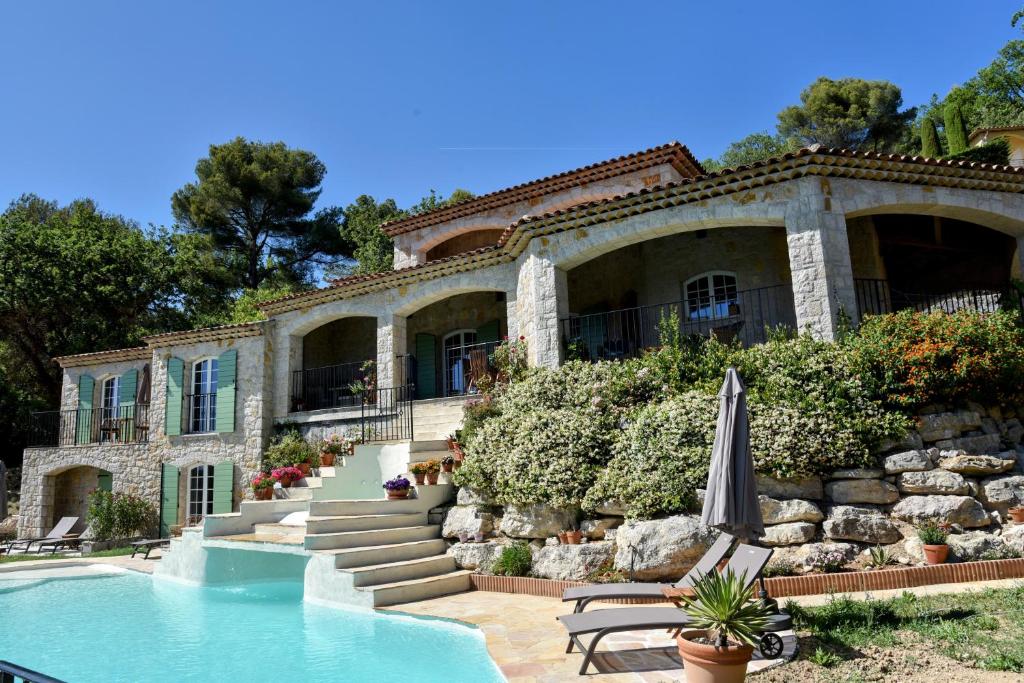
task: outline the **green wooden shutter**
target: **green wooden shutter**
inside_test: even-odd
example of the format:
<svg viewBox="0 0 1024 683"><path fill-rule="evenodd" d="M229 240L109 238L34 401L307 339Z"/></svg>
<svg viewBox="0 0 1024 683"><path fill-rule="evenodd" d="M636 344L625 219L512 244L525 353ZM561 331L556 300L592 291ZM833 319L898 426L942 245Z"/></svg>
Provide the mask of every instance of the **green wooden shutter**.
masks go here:
<svg viewBox="0 0 1024 683"><path fill-rule="evenodd" d="M231 349L221 354L218 358L218 372L216 396L216 431L220 433L229 433L235 431L235 407L237 350Z"/></svg>
<svg viewBox="0 0 1024 683"><path fill-rule="evenodd" d="M178 358L170 358L167 362L167 386L165 412L165 433L170 436L180 435L182 424L182 411L184 376L184 362Z"/></svg>
<svg viewBox="0 0 1024 683"><path fill-rule="evenodd" d="M500 338L500 321L496 319L483 325L476 330L476 343L487 343L498 342Z"/></svg>
<svg viewBox="0 0 1024 683"><path fill-rule="evenodd" d="M112 473L103 470L99 470L98 477L97 488L102 491L111 492L112 490Z"/></svg>
<svg viewBox="0 0 1024 683"><path fill-rule="evenodd" d="M79 377L78 388L78 409L76 415L76 444L87 444L93 441L92 427L94 423L93 416L95 379L91 376L83 374Z"/></svg>
<svg viewBox="0 0 1024 683"><path fill-rule="evenodd" d="M415 354L417 366L416 396L421 399L434 397L436 393L436 337L430 334L418 333L415 337Z"/></svg>
<svg viewBox="0 0 1024 683"><path fill-rule="evenodd" d="M213 505L213 513L218 514L229 513L233 511L233 487L234 465L233 461L225 461L215 465L214 470Z"/></svg>
<svg viewBox="0 0 1024 683"><path fill-rule="evenodd" d="M160 536L165 538L170 536L170 527L178 524L178 500L179 472L178 468L170 464L165 463L162 467L160 516Z"/></svg>

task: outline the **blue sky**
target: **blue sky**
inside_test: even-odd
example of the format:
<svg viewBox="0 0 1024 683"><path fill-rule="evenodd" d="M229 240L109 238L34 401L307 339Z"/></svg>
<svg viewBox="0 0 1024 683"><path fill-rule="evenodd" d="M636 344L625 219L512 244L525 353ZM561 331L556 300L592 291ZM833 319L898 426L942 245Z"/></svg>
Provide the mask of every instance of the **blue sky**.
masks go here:
<svg viewBox="0 0 1024 683"><path fill-rule="evenodd" d="M0 205L27 191L64 202L88 195L106 209L145 223L170 224L170 193L192 178L195 161L213 144L237 136L280 141L315 152L329 168L321 203L344 204L363 192L409 205L433 188L445 194L458 186L482 193L678 138L700 158L719 154L731 140L774 126L775 115L818 75L887 79L902 87L906 104L916 105L966 79L992 59L1002 44L1020 34L1008 25L1017 2L878 1L840 2L542 2L232 2L177 0L173 2L11 2L0 5Z"/></svg>

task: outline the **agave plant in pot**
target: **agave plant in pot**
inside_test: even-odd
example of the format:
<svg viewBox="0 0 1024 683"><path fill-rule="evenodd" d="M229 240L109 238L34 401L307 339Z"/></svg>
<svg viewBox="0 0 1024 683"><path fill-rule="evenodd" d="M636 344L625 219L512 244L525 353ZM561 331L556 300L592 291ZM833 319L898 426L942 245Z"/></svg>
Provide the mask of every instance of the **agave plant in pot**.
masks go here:
<svg viewBox="0 0 1024 683"><path fill-rule="evenodd" d="M692 630L682 632L677 638L677 645L684 663L687 683L739 683L745 679L747 667L760 634L766 626L770 608L755 597L755 583L746 584L745 575L738 576L729 569L724 575L714 571L708 572L692 584L692 596L683 597L681 607L692 620Z"/></svg>
<svg viewBox="0 0 1024 683"><path fill-rule="evenodd" d="M932 565L944 563L948 557L949 547L946 542L948 537L948 529L932 521L929 521L919 526L917 531L919 539L921 540L926 563Z"/></svg>

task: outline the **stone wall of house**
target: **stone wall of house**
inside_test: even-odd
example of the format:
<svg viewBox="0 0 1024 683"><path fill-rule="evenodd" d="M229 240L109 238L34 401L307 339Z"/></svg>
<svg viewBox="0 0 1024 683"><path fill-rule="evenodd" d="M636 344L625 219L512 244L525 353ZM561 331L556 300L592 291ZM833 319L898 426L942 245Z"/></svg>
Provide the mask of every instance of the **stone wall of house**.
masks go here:
<svg viewBox="0 0 1024 683"><path fill-rule="evenodd" d="M874 468L833 471L829 476L787 480L759 476L760 507L767 531L760 543L777 549L773 561L801 565L814 550L824 547L840 551L851 561L864 557L876 545L886 546L899 563L914 564L924 560L915 527L928 520L953 525L949 541L953 562L1024 553L1024 526L1009 522L1008 508L1024 504L1024 413L999 407L987 408L974 404L952 411L936 405L917 419L918 427L901 442L885 445ZM578 521L587 541L579 546L559 545L553 536L577 522L577 511L554 509L541 505L524 508L499 506L479 493L462 488L455 505L444 513L443 535L452 542L449 550L461 567L487 572L507 542L526 539L534 549L534 575L554 579L586 579L598 568L630 573L640 580L677 580L713 541L714 534L699 524L699 512L648 521L626 521L623 507L611 502L590 518ZM484 542L460 542L460 535L484 534Z"/></svg>
<svg viewBox="0 0 1024 683"><path fill-rule="evenodd" d="M86 375L91 376L95 380L93 400L93 406L98 409L101 405L102 397L101 393L103 381L114 376L119 376L132 369L138 370L140 379L144 367L150 360L142 360L120 361L65 368L63 374L60 410L74 410L78 408L79 396L79 381L81 376Z"/></svg>

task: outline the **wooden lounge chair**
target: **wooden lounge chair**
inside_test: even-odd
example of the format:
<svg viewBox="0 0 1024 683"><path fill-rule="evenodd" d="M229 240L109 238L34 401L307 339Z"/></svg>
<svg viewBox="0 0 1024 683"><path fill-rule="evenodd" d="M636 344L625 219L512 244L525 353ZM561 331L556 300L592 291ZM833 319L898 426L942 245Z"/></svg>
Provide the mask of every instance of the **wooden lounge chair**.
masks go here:
<svg viewBox="0 0 1024 683"><path fill-rule="evenodd" d="M58 550L69 549L79 546L81 541L79 534L66 534L58 539L52 539L40 541L37 546L37 553L41 554L44 548L50 548L51 554L55 554Z"/></svg>
<svg viewBox="0 0 1024 683"><path fill-rule="evenodd" d="M160 538L162 539L145 540L137 541L130 544L133 548L131 558L135 557L136 553L144 551L144 559L148 559L150 553L153 548L169 545L171 538Z"/></svg>
<svg viewBox="0 0 1024 683"><path fill-rule="evenodd" d="M715 569L734 544L736 538L726 533L721 533L714 543L690 571L675 584L657 583L616 583L581 586L567 589L563 595L562 602L575 601L574 613L583 612L589 603L596 600L650 598L657 601L664 600L663 588L672 587L680 588L689 586L699 577Z"/></svg>
<svg viewBox="0 0 1024 683"><path fill-rule="evenodd" d="M17 549L21 549L27 552L32 545L38 543L63 539L79 521L79 517L63 517L46 536L38 538L24 539L19 539L11 542L8 546L8 552Z"/></svg>
<svg viewBox="0 0 1024 683"><path fill-rule="evenodd" d="M677 630L687 628L692 621L683 610L676 607L631 607L596 610L586 613L575 613L557 617L567 631L570 639L565 653L571 653L576 646L585 655L578 674L584 675L592 660L597 646L604 637L613 633L664 629ZM741 544L733 554L725 570L743 577L747 586L754 583L773 553L770 549ZM776 615L770 622L770 631L782 630L790 626L789 615ZM595 635L586 647L579 637L589 634Z"/></svg>

